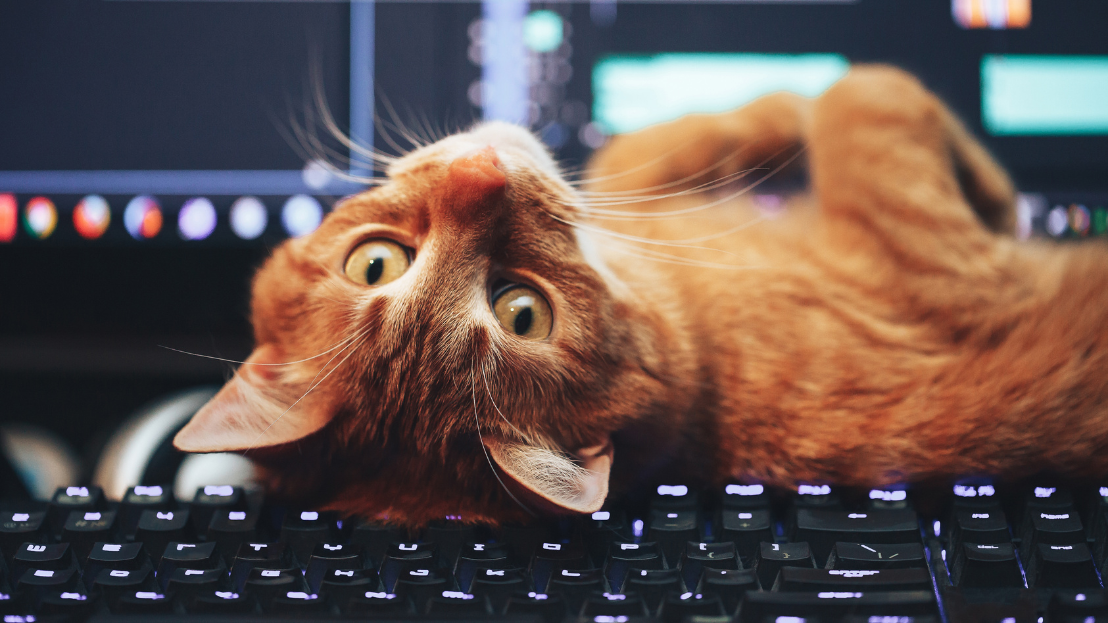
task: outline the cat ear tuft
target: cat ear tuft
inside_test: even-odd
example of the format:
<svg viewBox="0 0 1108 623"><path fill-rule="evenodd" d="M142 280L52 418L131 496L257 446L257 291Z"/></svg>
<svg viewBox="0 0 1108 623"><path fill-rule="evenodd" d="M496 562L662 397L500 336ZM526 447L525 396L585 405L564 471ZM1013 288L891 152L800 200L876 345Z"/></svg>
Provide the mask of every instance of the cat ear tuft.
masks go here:
<svg viewBox="0 0 1108 623"><path fill-rule="evenodd" d="M609 477L613 456L613 450L610 441L598 446L580 449L573 453L579 462L574 461L564 453L542 447L502 440L492 435L486 435L483 440L494 462L517 484L532 495L563 509L580 513L590 513L599 510L607 497Z"/></svg>
<svg viewBox="0 0 1108 623"><path fill-rule="evenodd" d="M295 441L319 430L329 422L333 414L322 387L306 392L312 384L302 382L293 366L273 365L283 363L276 348L266 345L258 348L240 367L233 378L206 404L174 438L174 446L181 451L198 453L239 451L279 445Z"/></svg>

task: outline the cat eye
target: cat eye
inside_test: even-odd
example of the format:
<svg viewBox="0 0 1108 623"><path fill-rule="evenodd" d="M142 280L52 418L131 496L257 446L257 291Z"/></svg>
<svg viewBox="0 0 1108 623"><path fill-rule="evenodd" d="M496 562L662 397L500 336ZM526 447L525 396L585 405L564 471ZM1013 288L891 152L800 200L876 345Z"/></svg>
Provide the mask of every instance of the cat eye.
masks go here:
<svg viewBox="0 0 1108 623"><path fill-rule="evenodd" d="M524 285L512 285L496 294L493 303L493 310L502 327L511 333L527 339L543 339L549 335L552 327L552 312L545 298L534 289Z"/></svg>
<svg viewBox="0 0 1108 623"><path fill-rule="evenodd" d="M399 278L410 266L410 253L399 244L387 239L374 239L363 242L352 251L346 261L344 272L349 279L360 284L377 286L386 284Z"/></svg>

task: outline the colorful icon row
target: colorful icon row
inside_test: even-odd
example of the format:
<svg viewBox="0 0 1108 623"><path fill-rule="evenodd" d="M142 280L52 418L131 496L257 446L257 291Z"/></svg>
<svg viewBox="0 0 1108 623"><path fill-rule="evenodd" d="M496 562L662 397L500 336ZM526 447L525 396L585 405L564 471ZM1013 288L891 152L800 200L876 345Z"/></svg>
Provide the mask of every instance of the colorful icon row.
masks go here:
<svg viewBox="0 0 1108 623"><path fill-rule="evenodd" d="M1057 205L1047 213L1045 224L1047 232L1054 237L1062 237L1069 236L1084 237L1090 235L1104 236L1108 234L1108 211L1105 207L1097 206L1091 210L1082 204L1072 204L1068 206Z"/></svg>
<svg viewBox="0 0 1108 623"><path fill-rule="evenodd" d="M40 241L51 236L59 224L58 211L53 201L43 196L35 196L25 203L21 219L17 200L14 194L2 193L0 197L0 242L11 242L15 237L21 221L26 234ZM155 197L140 194L131 199L125 206L122 217L124 227L135 240L147 240L158 236L163 226L163 209ZM187 241L205 240L215 231L219 218L214 204L207 197L192 197L182 204L177 215L177 227L180 238ZM99 195L86 195L72 210L73 229L84 239L95 241L107 232L112 220L111 207L105 198ZM244 240L253 240L262 235L268 225L269 215L265 204L258 197L242 196L233 203L228 214L228 222L235 235ZM296 237L310 233L318 227L323 218L323 208L316 199L308 195L294 195L284 202L281 212L282 225L289 236Z"/></svg>

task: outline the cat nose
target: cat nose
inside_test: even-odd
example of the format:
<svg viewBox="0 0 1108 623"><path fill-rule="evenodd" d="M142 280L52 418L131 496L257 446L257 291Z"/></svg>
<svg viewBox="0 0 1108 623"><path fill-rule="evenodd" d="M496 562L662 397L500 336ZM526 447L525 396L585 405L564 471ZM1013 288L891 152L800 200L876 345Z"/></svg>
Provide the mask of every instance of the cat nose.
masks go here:
<svg viewBox="0 0 1108 623"><path fill-rule="evenodd" d="M443 212L459 221L470 222L481 214L488 212L488 207L503 196L503 192L507 184L507 177L501 166L500 160L494 148L489 146L480 149L458 157L449 164L446 179L446 187L441 199Z"/></svg>

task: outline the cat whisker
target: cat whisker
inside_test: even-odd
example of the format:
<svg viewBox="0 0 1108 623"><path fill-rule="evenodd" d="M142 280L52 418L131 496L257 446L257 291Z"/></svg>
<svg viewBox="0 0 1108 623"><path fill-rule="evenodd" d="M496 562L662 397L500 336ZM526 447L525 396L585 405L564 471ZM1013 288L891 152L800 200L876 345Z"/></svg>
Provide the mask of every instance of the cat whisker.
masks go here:
<svg viewBox="0 0 1108 623"><path fill-rule="evenodd" d="M727 155L715 163L680 179L657 185L633 190L613 191L595 191L581 190L581 194L589 196L619 197L636 196L646 196L653 191L682 185L698 178L734 159L751 145L746 145L741 148ZM733 173L717 180L698 186L697 188L711 185L721 179L726 179L737 174ZM635 196L634 193L642 193Z"/></svg>
<svg viewBox="0 0 1108 623"><path fill-rule="evenodd" d="M399 157L385 154L373 149L369 149L353 140L339 128L330 111L322 83L322 79L317 72L313 72L313 78L316 107L319 112L323 126L334 137L350 150L372 160L386 165L396 161Z"/></svg>
<svg viewBox="0 0 1108 623"><path fill-rule="evenodd" d="M307 358L294 361L278 363L266 363L243 361L235 360L192 352L186 351L163 345L157 345L161 348L178 353L218 361L235 364L259 366L284 366L302 363L316 359L333 351L354 338L352 335L337 343L327 350Z"/></svg>
<svg viewBox="0 0 1108 623"><path fill-rule="evenodd" d="M766 268L761 266L726 264L686 258L656 250L638 247L618 241L612 241L611 244L624 254L641 259L676 265L727 270L760 270Z"/></svg>
<svg viewBox="0 0 1108 623"><path fill-rule="evenodd" d="M485 446L477 409L475 386L474 371L471 367L471 394L473 402L474 414L480 446L494 476L500 485L513 501L533 517L538 517L529 507L524 504L513 494L500 477Z"/></svg>
<svg viewBox="0 0 1108 623"><path fill-rule="evenodd" d="M597 182L620 178L637 172L654 165L667 159L670 155L683 149L694 142L696 138L691 138L685 142L676 146L669 150L648 161L619 172L602 176L588 177L583 180L568 181L571 185ZM579 174L587 176L590 170L584 167Z"/></svg>

